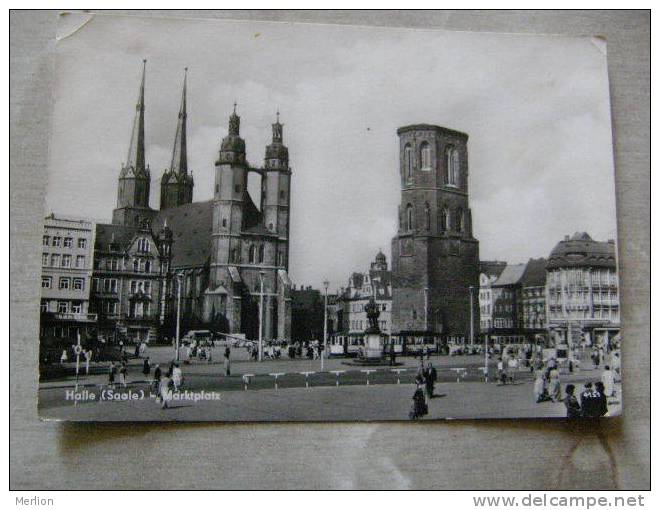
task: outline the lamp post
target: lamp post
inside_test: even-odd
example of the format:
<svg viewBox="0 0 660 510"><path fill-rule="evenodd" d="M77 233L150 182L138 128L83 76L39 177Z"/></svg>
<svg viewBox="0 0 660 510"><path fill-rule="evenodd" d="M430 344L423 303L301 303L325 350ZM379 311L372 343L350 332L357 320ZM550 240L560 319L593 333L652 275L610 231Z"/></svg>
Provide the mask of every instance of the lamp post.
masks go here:
<svg viewBox="0 0 660 510"><path fill-rule="evenodd" d="M263 308L264 286L264 275L265 273L262 269L259 273L260 281L260 291L259 314L259 328L258 351L258 359L260 362L263 361Z"/></svg>
<svg viewBox="0 0 660 510"><path fill-rule="evenodd" d="M474 286L469 286L470 300L470 342L471 346L474 346L474 296L473 298L474 290Z"/></svg>
<svg viewBox="0 0 660 510"><path fill-rule="evenodd" d="M323 345L321 351L321 371L325 370L324 369L324 355L326 347L327 341L327 302L329 281L325 280L323 283L324 287L324 316L323 339Z"/></svg>
<svg viewBox="0 0 660 510"><path fill-rule="evenodd" d="M176 274L177 280L177 309L176 332L175 355L175 361L179 363L180 339L180 324L181 302L181 292L183 273L180 272Z"/></svg>

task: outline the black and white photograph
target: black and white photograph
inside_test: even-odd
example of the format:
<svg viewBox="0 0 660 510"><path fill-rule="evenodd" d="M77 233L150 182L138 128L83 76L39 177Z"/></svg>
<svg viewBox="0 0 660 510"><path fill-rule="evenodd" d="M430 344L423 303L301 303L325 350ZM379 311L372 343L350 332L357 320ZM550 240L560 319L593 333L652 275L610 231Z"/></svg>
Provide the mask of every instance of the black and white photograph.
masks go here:
<svg viewBox="0 0 660 510"><path fill-rule="evenodd" d="M416 421L499 418L597 418L623 415L621 354L627 344L621 326L617 228L607 43L604 38L270 22L185 19L69 13L60 17L55 51L52 122L42 229L38 412L43 421L222 421L235 422Z"/></svg>

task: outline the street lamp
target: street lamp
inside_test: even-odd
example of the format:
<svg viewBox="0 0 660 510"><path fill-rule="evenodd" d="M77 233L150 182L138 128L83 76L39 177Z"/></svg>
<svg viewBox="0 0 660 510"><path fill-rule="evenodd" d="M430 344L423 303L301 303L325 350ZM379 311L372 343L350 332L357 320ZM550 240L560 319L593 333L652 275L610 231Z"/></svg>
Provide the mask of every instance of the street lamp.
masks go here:
<svg viewBox="0 0 660 510"><path fill-rule="evenodd" d="M321 371L325 370L324 369L324 355L326 347L327 341L327 302L328 296L327 292L328 292L329 281L325 280L323 283L324 287L324 317L323 340L323 347L321 351Z"/></svg>
<svg viewBox="0 0 660 510"><path fill-rule="evenodd" d="M175 361L179 363L180 331L181 295L181 291L183 274L184 273L180 272L176 274L177 280L177 311L176 332L175 355Z"/></svg>
<svg viewBox="0 0 660 510"><path fill-rule="evenodd" d="M474 290L474 286L469 286L470 300L470 342L471 346L474 346L474 300L473 296Z"/></svg>
<svg viewBox="0 0 660 510"><path fill-rule="evenodd" d="M261 270L259 273L260 281L260 292L259 315L259 329L258 352L258 358L260 362L263 361L263 308L264 286L264 279L265 271Z"/></svg>

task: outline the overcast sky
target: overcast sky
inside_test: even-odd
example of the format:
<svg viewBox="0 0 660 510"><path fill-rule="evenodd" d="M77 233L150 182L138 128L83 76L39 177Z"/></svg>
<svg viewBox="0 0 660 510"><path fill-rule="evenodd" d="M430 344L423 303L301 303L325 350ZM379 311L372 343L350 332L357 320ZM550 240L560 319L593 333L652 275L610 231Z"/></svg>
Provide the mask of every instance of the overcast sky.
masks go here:
<svg viewBox="0 0 660 510"><path fill-rule="evenodd" d="M194 201L211 199L215 158L235 99L250 163L260 167L278 107L292 166L290 272L294 283L318 286L328 277L332 288L346 284L349 272L366 269L379 248L390 258L390 244L397 227L397 207L400 202L397 127L415 123L436 124L468 133L470 203L482 260L498 259L514 263L546 255L565 234L586 230L598 241L616 237L615 204L608 83L604 42L595 39L299 24L158 19L97 15L79 30L58 42L47 212L109 221L116 202L117 178L128 147L143 58L147 58L146 99L146 160L152 169L151 206L158 208L160 176L171 159L184 67L188 67L188 161L195 178ZM69 34L77 19L68 16L60 31Z"/></svg>

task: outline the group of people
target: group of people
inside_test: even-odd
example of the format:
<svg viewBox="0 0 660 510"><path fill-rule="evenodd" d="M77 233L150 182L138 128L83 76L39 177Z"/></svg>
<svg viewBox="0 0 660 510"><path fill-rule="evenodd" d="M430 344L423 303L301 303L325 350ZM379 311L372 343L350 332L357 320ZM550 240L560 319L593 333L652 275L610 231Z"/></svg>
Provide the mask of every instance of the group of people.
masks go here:
<svg viewBox="0 0 660 510"><path fill-rule="evenodd" d="M567 414L567 418L595 418L605 416L608 412L608 397L606 393L606 387L602 381L599 381L594 384L590 382L586 383L579 399L575 395L575 384L568 384L565 389L566 395L564 399Z"/></svg>
<svg viewBox="0 0 660 510"><path fill-rule="evenodd" d="M424 364L422 360L415 378L416 388L412 398L413 402L409 415L412 420L419 419L428 414L428 405L427 400L433 398L435 385L438 379L437 370L433 367L432 363Z"/></svg>
<svg viewBox="0 0 660 510"><path fill-rule="evenodd" d="M114 388L116 383L125 388L127 385L127 362L123 360L118 364L113 363L115 362L111 362L109 367L108 384L109 388Z"/></svg>

